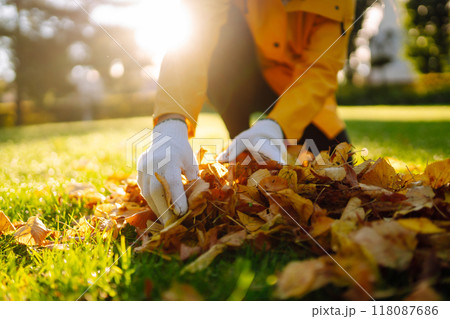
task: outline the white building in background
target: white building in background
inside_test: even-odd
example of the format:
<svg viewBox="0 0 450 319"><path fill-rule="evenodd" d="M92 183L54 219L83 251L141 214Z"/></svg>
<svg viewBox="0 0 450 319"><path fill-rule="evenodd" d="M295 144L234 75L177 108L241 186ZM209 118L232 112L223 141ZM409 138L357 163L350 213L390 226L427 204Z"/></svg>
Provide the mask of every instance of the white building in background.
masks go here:
<svg viewBox="0 0 450 319"><path fill-rule="evenodd" d="M405 12L403 0L384 0L373 5L367 12L361 28L355 40L357 48L350 58L350 65L357 71L359 80L369 84L377 85L382 84L390 84L409 83L414 80L414 75L412 67L410 63L406 58L404 51L406 36L406 31L403 25Z"/></svg>

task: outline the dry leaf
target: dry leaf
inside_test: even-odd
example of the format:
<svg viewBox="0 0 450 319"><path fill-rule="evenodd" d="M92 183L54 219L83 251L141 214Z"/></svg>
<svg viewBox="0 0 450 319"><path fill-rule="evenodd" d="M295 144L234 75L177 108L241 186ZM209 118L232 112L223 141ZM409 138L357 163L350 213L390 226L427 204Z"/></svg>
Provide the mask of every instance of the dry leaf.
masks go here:
<svg viewBox="0 0 450 319"><path fill-rule="evenodd" d="M445 232L445 229L441 228L440 228L427 218L410 218L406 219L400 219L396 221L404 227L414 231L418 233L426 234L430 234L439 233Z"/></svg>
<svg viewBox="0 0 450 319"><path fill-rule="evenodd" d="M276 192L288 188L288 181L285 179L278 176L270 176L262 179L259 184L259 187L263 188L265 192Z"/></svg>
<svg viewBox="0 0 450 319"><path fill-rule="evenodd" d="M419 210L423 208L431 208L433 205L433 199L435 195L431 187L429 186L416 186L409 189L406 194L407 199L404 203L410 206L406 208L398 211L397 211L394 217L398 217L399 216L408 214L410 212Z"/></svg>
<svg viewBox="0 0 450 319"><path fill-rule="evenodd" d="M370 167L374 162L373 160L367 160L362 163L358 165L353 167L353 168L355 172L358 176L362 176Z"/></svg>
<svg viewBox="0 0 450 319"><path fill-rule="evenodd" d="M65 189L68 194L70 199L83 200L85 201L88 207L92 207L96 204L102 202L106 199L104 195L100 194L97 190L92 184L86 183L69 183Z"/></svg>
<svg viewBox="0 0 450 319"><path fill-rule="evenodd" d="M209 193L209 190L210 184L201 179L197 179L185 185L187 190L186 194L188 201L189 207L190 209L194 209L200 205L204 204Z"/></svg>
<svg viewBox="0 0 450 319"><path fill-rule="evenodd" d="M44 242L45 238L51 233L51 230L47 229L45 225L42 222L37 216L33 216L28 219L25 225L19 228L14 235L17 241L20 243L31 246L40 245Z"/></svg>
<svg viewBox="0 0 450 319"><path fill-rule="evenodd" d="M298 261L290 262L283 270L279 278L276 289L276 293L277 297L282 299L293 298L301 298L308 293L324 286L332 281L334 276L334 268L325 258L320 258L304 261Z"/></svg>
<svg viewBox="0 0 450 319"><path fill-rule="evenodd" d="M261 219L249 216L249 215L242 213L238 211L238 216L241 223L245 226L248 231L253 232L257 230L263 226L265 224L264 223Z"/></svg>
<svg viewBox="0 0 450 319"><path fill-rule="evenodd" d="M363 248L367 252L372 256L377 263L383 266L400 270L403 270L407 268L413 256L414 248L415 250L417 244L416 233L401 226L398 222L392 221L387 222L381 221L377 221L368 226L363 227L351 234L351 238Z"/></svg>
<svg viewBox="0 0 450 319"><path fill-rule="evenodd" d="M361 201L360 199L356 197L352 197L348 202L341 216L341 220L348 220L356 222L363 221L365 218L365 212L363 208L361 206Z"/></svg>
<svg viewBox="0 0 450 319"><path fill-rule="evenodd" d="M212 262L215 258L217 256L223 252L226 247L226 245L221 243L222 244L217 244L211 247L208 251L204 253L199 257L195 260L186 266L182 269L181 274L188 272L193 273L200 271L207 268Z"/></svg>
<svg viewBox="0 0 450 319"><path fill-rule="evenodd" d="M384 188L391 188L396 180L396 173L393 167L382 158L379 158L366 172L361 178L360 182L365 184L372 185Z"/></svg>
<svg viewBox="0 0 450 319"><path fill-rule="evenodd" d="M170 187L167 181L164 177L164 176L159 175L156 171L155 173L155 176L157 179L161 184L163 186L165 198L167 206L168 207L170 208L172 204L172 195L170 189Z"/></svg>
<svg viewBox="0 0 450 319"><path fill-rule="evenodd" d="M435 162L428 165L427 166L424 173L426 183L434 189L439 188L449 183L450 183L450 159L446 159L446 160Z"/></svg>
<svg viewBox="0 0 450 319"><path fill-rule="evenodd" d="M4 233L6 233L10 231L14 231L16 230L14 226L10 221L8 217L2 212L4 211L0 211L0 235Z"/></svg>
<svg viewBox="0 0 450 319"><path fill-rule="evenodd" d="M278 176L285 179L288 183L289 188L293 189L295 192L297 189L297 183L298 179L296 171L292 169L285 167L279 171Z"/></svg>
<svg viewBox="0 0 450 319"><path fill-rule="evenodd" d="M126 222L133 226L137 228L143 228L143 229L147 228L147 222L150 221L156 221L157 217L151 209L146 209L146 210L136 213L126 218Z"/></svg>
<svg viewBox="0 0 450 319"><path fill-rule="evenodd" d="M329 178L334 181L343 181L346 176L346 172L344 167L332 167L328 168L324 168L321 172L322 173L323 171L323 175Z"/></svg>
<svg viewBox="0 0 450 319"><path fill-rule="evenodd" d="M258 186L261 181L262 180L267 177L271 176L271 175L268 169L259 169L251 175L250 175L248 179L247 186L251 187L255 187Z"/></svg>
<svg viewBox="0 0 450 319"><path fill-rule="evenodd" d="M322 235L326 233L330 230L332 226L335 221L336 220L327 216L320 216L316 218L315 218L311 226L312 230L308 233L313 237L317 237Z"/></svg>
<svg viewBox="0 0 450 319"><path fill-rule="evenodd" d="M331 162L337 164L342 164L348 161L349 153L351 150L352 146L346 142L342 142L336 146L334 151L331 157Z"/></svg>

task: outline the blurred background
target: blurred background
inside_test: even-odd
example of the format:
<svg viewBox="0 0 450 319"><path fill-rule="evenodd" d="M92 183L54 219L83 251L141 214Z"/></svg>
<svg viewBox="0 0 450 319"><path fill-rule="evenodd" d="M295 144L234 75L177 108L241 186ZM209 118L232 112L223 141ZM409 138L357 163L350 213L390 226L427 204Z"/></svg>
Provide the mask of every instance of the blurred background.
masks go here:
<svg viewBox="0 0 450 319"><path fill-rule="evenodd" d="M175 49L188 38L190 27L189 15L180 0L98 0L94 1L72 0L0 0L0 127L66 121L89 121L99 119L141 116L152 114L156 85L153 79L157 80L162 57L168 49ZM360 16L369 6L374 4L354 26L349 47L349 57L345 67L339 74L338 102L342 105L447 105L450 100L449 33L449 2L445 0L386 0L382 2L371 0L357 0L356 16Z"/></svg>

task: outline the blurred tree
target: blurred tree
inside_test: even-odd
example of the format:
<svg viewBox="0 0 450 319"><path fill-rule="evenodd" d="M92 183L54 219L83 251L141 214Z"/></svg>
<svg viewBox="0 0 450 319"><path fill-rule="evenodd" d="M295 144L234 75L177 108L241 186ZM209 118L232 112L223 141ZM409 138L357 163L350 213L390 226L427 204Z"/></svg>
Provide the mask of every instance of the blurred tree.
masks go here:
<svg viewBox="0 0 450 319"><path fill-rule="evenodd" d="M351 82L353 78L355 71L349 64L349 58L353 52L357 49L357 44L356 46L355 40L364 20L364 15L367 9L379 0L357 0L355 7L355 19L349 38L349 39L346 64L344 70L345 78Z"/></svg>
<svg viewBox="0 0 450 319"><path fill-rule="evenodd" d="M109 0L81 1L83 8L72 1L56 0L52 1L38 0L0 0L0 7L12 9L3 11L8 13L0 18L0 37L8 40L3 42L9 43L9 50L15 73L14 86L16 94L16 125L23 124L23 115L22 104L24 97L33 100L37 106L42 106L45 98L49 93L55 96L61 96L73 90L73 84L69 79L69 73L76 64L86 64L95 69L99 67L101 75L109 76L105 70L105 64L109 63L107 58L122 57L123 53L110 38L108 43L102 41L104 47L99 48L98 39L108 37L103 32L90 23L88 13L92 12L97 6L106 5L128 5L133 2L128 2ZM131 30L121 29L120 40L126 40L129 46L132 38Z"/></svg>
<svg viewBox="0 0 450 319"><path fill-rule="evenodd" d="M417 68L421 73L442 72L449 72L449 52L450 30L449 15L450 3L446 0L408 0L406 6L409 17L406 22L406 26L408 30L408 38L407 53L412 59Z"/></svg>

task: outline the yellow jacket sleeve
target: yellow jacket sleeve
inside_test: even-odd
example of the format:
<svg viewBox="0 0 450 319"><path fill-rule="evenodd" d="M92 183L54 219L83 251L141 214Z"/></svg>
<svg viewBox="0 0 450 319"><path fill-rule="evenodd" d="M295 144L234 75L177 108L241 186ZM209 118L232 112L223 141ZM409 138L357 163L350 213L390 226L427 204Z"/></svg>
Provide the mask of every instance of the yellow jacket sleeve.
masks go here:
<svg viewBox="0 0 450 319"><path fill-rule="evenodd" d="M305 47L301 60L295 67L294 76L295 81L292 82L291 86L280 98L268 116L278 122L281 126L287 138L293 138L297 139L301 137L306 126L311 123L321 110L325 104L326 99L330 97L337 90L337 73L343 67L346 57L348 38L348 33L341 37L343 24L337 21L329 19L324 17L320 17L311 32L307 47Z"/></svg>
<svg viewBox="0 0 450 319"><path fill-rule="evenodd" d="M221 27L226 22L229 5L229 0L191 0L186 2L187 7L190 11L193 28L192 35L187 43L180 49L176 51L167 53L164 58L161 67L159 82L160 87L158 88L155 101L154 118L167 113L176 113L184 115L187 119L188 125L188 133L191 138L194 134L198 115L206 98L208 68L213 50L217 43Z"/></svg>

